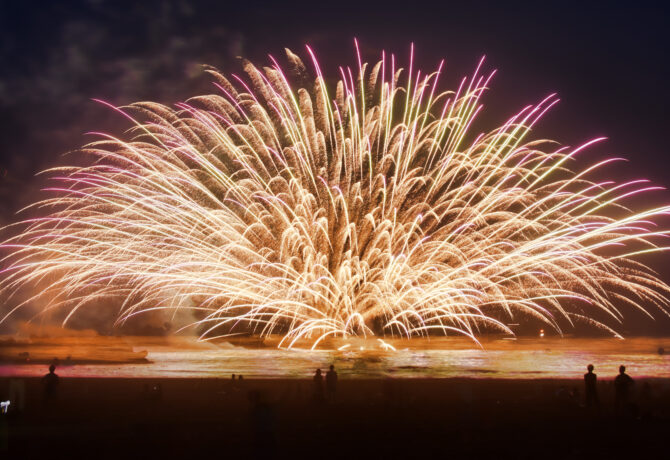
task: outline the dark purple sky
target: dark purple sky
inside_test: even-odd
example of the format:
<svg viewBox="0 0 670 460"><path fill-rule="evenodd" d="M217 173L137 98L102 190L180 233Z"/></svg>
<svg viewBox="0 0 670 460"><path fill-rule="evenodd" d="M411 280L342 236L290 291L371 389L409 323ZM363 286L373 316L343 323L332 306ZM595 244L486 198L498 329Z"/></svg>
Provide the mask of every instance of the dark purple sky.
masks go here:
<svg viewBox="0 0 670 460"><path fill-rule="evenodd" d="M196 94L215 91L199 64L211 64L226 72L238 72L237 54L265 65L268 52L281 59L284 46L303 54L305 42L314 47L326 72L335 73L339 64L355 65L353 38L358 37L366 59L375 60L383 49L394 52L405 63L411 42L415 43L418 65L431 70L443 57L447 59L447 82L453 82L473 70L481 55L487 55L487 68L500 70L485 101L487 109L478 129L490 130L524 106L557 91L562 101L544 120L540 133L570 146L604 134L611 140L591 153L593 160L603 155L624 156L632 161L612 175L631 178L646 177L661 185L670 187L667 112L670 106L668 46L668 10L639 2L629 2L632 6L575 2L436 2L439 6L419 2L313 2L287 7L285 2L215 1L141 1L83 0L50 2L1 2L0 12L0 223L15 219L14 212L37 197L36 173L48 167L67 162L61 155L93 139L84 135L88 130L120 133L128 126L118 116L90 99L99 98L118 105L140 100L153 100L170 104ZM670 203L670 193L661 193L658 200ZM661 259L658 268L667 272Z"/></svg>

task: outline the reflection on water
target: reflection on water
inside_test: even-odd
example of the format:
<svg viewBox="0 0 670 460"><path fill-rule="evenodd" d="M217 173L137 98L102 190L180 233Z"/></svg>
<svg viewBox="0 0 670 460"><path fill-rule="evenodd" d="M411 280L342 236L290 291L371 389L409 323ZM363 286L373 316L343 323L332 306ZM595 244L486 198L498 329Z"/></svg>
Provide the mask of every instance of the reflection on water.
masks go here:
<svg viewBox="0 0 670 460"><path fill-rule="evenodd" d="M314 351L284 350L269 347L252 349L227 343L202 343L190 338L134 338L118 338L135 352L147 351L149 363L103 364L79 364L59 367L58 373L64 377L229 377L232 373L244 375L249 378L302 378L310 376L318 366L325 369L332 362L343 378L416 377L526 378L581 378L587 364L593 363L599 376L606 379L615 376L619 364L625 364L631 376L670 378L670 339L649 338L609 339L546 339L490 340L482 342L483 348L475 348L472 342L459 338L415 339L410 342L396 341L391 343L397 351L385 351L375 341L356 341L340 352L335 349ZM45 374L45 364L6 364L0 364L0 376L35 376ZM32 342L27 349L43 355L62 348L56 339ZM100 353L108 353L109 339L104 338L105 345L100 345ZM87 354L95 354L89 342ZM666 354L659 354L659 348L664 348Z"/></svg>

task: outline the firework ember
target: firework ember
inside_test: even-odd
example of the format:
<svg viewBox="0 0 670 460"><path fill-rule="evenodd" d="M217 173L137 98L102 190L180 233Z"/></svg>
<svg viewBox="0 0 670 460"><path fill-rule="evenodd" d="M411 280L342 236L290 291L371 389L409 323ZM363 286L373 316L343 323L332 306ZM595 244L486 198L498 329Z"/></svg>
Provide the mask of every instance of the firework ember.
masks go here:
<svg viewBox="0 0 670 460"><path fill-rule="evenodd" d="M428 75L411 67L402 73L393 57L384 54L374 67L359 63L357 72L343 67L337 85L328 85L310 48L310 71L294 53L287 51L290 73L278 66L260 69L244 61L245 78L228 77L211 68L218 94L195 97L173 109L147 101L116 109L133 123L128 139L102 134L82 151L93 157L88 166L62 167L49 171L56 183L49 197L35 205L46 216L22 222L3 246L7 252L2 287L7 294L38 287L39 294L25 297L1 316L4 321L24 305L41 305L41 311L64 310L66 322L81 309L95 309L102 300L118 301L120 323L149 311L189 309L195 313L193 327L205 338L240 333L281 334L280 346L291 347L306 339L314 348L326 337L463 334L475 339L482 330L510 333L509 322L538 321L558 332L581 321L615 334L626 308L665 314L669 287L638 259L641 254L663 250L662 241L668 233L654 224L670 207L631 211L630 197L655 189L644 181L617 182L593 178L613 158L574 172L574 157L599 138L571 150L530 136L532 127L557 100L553 95L531 107L526 107L500 127L486 134L473 134L471 127L481 108L480 99L491 77L477 70L454 91L440 90L442 66Z"/></svg>

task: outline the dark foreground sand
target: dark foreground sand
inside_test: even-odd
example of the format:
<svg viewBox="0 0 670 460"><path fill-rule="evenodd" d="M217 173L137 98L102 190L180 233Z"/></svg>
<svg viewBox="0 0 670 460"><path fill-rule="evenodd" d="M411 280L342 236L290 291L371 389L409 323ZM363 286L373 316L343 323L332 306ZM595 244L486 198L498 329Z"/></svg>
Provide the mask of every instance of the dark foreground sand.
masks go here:
<svg viewBox="0 0 670 460"><path fill-rule="evenodd" d="M664 459L670 450L670 380L650 380L651 396L644 396L642 379L636 382L637 415L619 416L613 413L613 390L611 381L600 381L601 412L595 413L582 407L583 385L582 381L556 380L432 379L340 380L335 403L318 403L313 400L311 380L249 380L233 387L230 380L206 379L81 379L61 379L58 401L50 405L42 401L42 385L39 379L24 379L26 397L23 412L0 418L0 458L185 458L299 458L598 458L651 455ZM0 398L6 399L10 385L9 377L0 379ZM249 402L254 390L260 394L260 402ZM577 387L580 395L572 398L566 393ZM150 390L159 382L161 393Z"/></svg>

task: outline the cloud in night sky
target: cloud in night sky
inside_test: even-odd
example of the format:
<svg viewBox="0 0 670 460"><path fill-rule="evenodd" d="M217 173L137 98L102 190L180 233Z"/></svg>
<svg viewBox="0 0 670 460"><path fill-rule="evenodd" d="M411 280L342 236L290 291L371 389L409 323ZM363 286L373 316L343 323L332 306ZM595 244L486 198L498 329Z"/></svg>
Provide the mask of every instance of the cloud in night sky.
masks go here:
<svg viewBox="0 0 670 460"><path fill-rule="evenodd" d="M170 104L197 93L212 91L208 78L203 75L202 64L226 65L244 52L242 35L217 25L201 29L181 27L183 23L196 15L196 10L186 2L164 3L153 9L153 2L141 2L122 12L111 9L105 1L91 1L69 7L49 6L32 18L29 11L14 13L16 21L25 16L37 23L14 39L2 40L1 61L13 63L3 69L0 75L0 131L3 141L0 147L0 215L5 219L19 207L33 200L36 192L18 185L33 181L32 176L44 168L62 163L61 154L77 148L93 138L84 136L84 132L94 130L116 131L128 128L118 116L91 99L100 98L118 106L138 100L155 100ZM43 27L40 23L49 16L60 19ZM32 36L33 42L25 43Z"/></svg>

